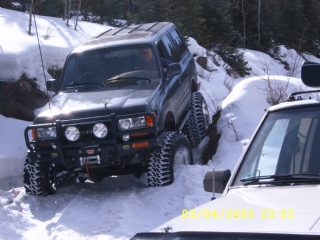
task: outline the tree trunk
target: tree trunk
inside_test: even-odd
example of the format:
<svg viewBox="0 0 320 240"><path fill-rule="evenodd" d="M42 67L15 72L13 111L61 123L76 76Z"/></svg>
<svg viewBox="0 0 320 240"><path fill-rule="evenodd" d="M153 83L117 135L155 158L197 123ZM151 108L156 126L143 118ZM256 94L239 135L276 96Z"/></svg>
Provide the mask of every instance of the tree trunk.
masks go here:
<svg viewBox="0 0 320 240"><path fill-rule="evenodd" d="M244 36L243 43L243 48L245 48L246 44L245 46L246 42L246 22L245 15L244 4L244 0L242 0L242 8L243 24L243 38Z"/></svg>
<svg viewBox="0 0 320 240"><path fill-rule="evenodd" d="M75 25L74 30L76 30L78 22L78 18L80 10L81 4L81 0L78 0L78 6L76 18L76 22Z"/></svg>
<svg viewBox="0 0 320 240"><path fill-rule="evenodd" d="M45 1L46 0L40 0L37 4L36 2L35 4L33 0L30 0L29 16L29 28L28 33L31 37L31 30L32 22L32 18L33 8L35 8L35 6Z"/></svg>
<svg viewBox="0 0 320 240"><path fill-rule="evenodd" d="M33 4L33 0L30 1L29 14L29 28L28 33L31 37L31 30L32 22L32 18Z"/></svg>
<svg viewBox="0 0 320 240"><path fill-rule="evenodd" d="M63 20L64 22L66 20L67 8L67 0L63 0L64 9Z"/></svg>
<svg viewBox="0 0 320 240"><path fill-rule="evenodd" d="M277 31L275 39L275 43L278 44L278 39L280 32L281 24L283 20L284 13L284 9L281 10L281 11L279 23L277 25Z"/></svg>
<svg viewBox="0 0 320 240"><path fill-rule="evenodd" d="M260 46L260 20L261 16L260 12L261 6L261 0L259 0L258 3L258 46Z"/></svg>
<svg viewBox="0 0 320 240"><path fill-rule="evenodd" d="M69 23L71 8L71 0L67 0L68 7L67 8L67 21L66 26L69 27Z"/></svg>

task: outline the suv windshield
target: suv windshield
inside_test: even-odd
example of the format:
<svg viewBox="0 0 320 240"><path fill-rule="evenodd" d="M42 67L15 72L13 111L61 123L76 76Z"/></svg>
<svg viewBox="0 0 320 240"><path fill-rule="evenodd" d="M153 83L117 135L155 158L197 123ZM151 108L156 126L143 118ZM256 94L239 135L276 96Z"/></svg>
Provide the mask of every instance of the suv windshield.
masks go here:
<svg viewBox="0 0 320 240"><path fill-rule="evenodd" d="M149 68L145 68L143 55L146 49L150 49L151 53L153 53L152 47L149 45L131 45L125 46L99 49L72 54L68 59L61 80L61 88L70 87L76 87L87 86L90 84L103 84L109 80L135 79L140 78L148 79L160 76L157 61L154 53L150 58L150 63L148 63Z"/></svg>
<svg viewBox="0 0 320 240"><path fill-rule="evenodd" d="M271 112L265 120L263 124L260 128L252 142L244 158L236 176L233 186L245 185L249 184L284 183L318 182L320 179L320 107L307 107L309 108L292 109L276 112Z"/></svg>

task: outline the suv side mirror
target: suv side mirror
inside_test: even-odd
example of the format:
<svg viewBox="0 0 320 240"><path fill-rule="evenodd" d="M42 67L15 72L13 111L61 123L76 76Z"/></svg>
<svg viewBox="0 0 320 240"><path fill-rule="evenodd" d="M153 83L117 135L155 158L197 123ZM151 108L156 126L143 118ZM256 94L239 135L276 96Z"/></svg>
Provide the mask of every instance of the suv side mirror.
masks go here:
<svg viewBox="0 0 320 240"><path fill-rule="evenodd" d="M215 169L212 171L208 171L205 176L203 182L204 190L207 192L223 193L224 190L231 176L231 171L228 169Z"/></svg>
<svg viewBox="0 0 320 240"><path fill-rule="evenodd" d="M56 93L58 92L58 83L56 79L48 79L46 82L46 86L48 91L52 91Z"/></svg>
<svg viewBox="0 0 320 240"><path fill-rule="evenodd" d="M307 61L302 65L301 72L301 78L304 84L309 87L320 87L320 64L318 63L316 63Z"/></svg>
<svg viewBox="0 0 320 240"><path fill-rule="evenodd" d="M178 75L180 75L182 71L182 69L179 63L172 63L174 64L170 64L167 69L166 73L166 77L172 77Z"/></svg>

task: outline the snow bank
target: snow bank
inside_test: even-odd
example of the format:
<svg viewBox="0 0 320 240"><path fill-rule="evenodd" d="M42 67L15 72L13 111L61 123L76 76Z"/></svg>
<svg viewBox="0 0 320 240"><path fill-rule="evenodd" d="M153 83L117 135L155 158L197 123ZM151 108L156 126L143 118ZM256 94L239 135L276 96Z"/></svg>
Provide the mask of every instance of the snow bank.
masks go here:
<svg viewBox="0 0 320 240"><path fill-rule="evenodd" d="M0 44L0 81L17 81L24 72L28 78L36 78L40 89L45 92L45 82L43 74L40 53L34 20L32 16L32 22L31 37L28 33L29 14L6 9L0 7L0 31L1 35ZM70 27L66 27L66 22L58 18L35 15L36 23L38 31L40 45L45 69L53 67L62 67L64 63L65 59L69 52L86 41L104 31L110 29L110 26L101 25L82 21L78 22L77 30L73 30L74 22L70 21ZM47 72L46 78L50 76Z"/></svg>
<svg viewBox="0 0 320 240"><path fill-rule="evenodd" d="M0 179L4 179L8 177L22 176L23 172L23 167L27 152L27 148L25 144L24 137L24 129L32 123L30 122L23 121L11 118L7 118L1 115L0 116L0 137L1 135L0 142Z"/></svg>

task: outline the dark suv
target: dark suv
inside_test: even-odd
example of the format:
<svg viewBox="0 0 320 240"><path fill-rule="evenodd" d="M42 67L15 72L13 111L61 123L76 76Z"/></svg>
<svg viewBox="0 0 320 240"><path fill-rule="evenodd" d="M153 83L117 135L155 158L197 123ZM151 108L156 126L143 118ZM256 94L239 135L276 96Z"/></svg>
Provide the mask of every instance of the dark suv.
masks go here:
<svg viewBox="0 0 320 240"><path fill-rule="evenodd" d="M47 89L57 93L35 118L33 125L26 128L25 133L26 144L28 148L28 156L25 163L24 176L24 185L27 193L42 196L55 193L56 188L77 177L81 183L88 179L94 182L100 181L105 177L113 175L132 174L139 178L146 171L149 186L162 186L171 184L174 179L173 170L174 164L193 164L193 158L191 147L197 146L202 139L209 124L209 117L206 103L200 92L197 92L199 88L194 60L178 30L174 24L166 22L159 22L132 26L109 30L73 50L67 57L60 81L47 80ZM152 51L152 68L146 68L143 54L146 50Z"/></svg>

